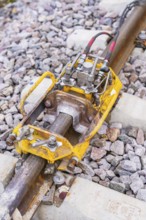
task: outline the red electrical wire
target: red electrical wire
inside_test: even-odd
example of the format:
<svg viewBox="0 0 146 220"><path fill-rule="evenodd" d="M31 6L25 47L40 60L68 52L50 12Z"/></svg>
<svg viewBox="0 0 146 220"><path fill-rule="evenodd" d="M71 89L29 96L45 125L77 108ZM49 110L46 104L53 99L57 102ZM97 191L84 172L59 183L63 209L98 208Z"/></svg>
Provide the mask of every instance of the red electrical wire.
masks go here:
<svg viewBox="0 0 146 220"><path fill-rule="evenodd" d="M84 50L83 54L86 54L86 56L89 52L91 48L97 37L101 36L102 35L108 35L112 40L113 36L107 32L101 32L95 35L95 36L91 38Z"/></svg>

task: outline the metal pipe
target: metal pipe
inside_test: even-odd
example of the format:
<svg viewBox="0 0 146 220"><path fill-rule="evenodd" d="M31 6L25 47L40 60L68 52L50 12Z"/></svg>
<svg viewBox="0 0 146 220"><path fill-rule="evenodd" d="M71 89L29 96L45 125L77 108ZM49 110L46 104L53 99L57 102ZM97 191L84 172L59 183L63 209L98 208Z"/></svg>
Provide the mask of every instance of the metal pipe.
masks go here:
<svg viewBox="0 0 146 220"><path fill-rule="evenodd" d="M12 180L6 188L3 194L1 195L0 200L0 208L3 207L3 211L0 215L0 219L5 219L6 212L11 216L16 208L17 208L24 197L28 191L30 187L34 182L38 176L45 165L45 160L39 157L32 155L30 155L26 160L23 165L13 178ZM64 135L72 123L72 118L71 116L66 114L60 113L58 117L57 117L55 121L50 128L50 131L63 135Z"/></svg>
<svg viewBox="0 0 146 220"><path fill-rule="evenodd" d="M135 41L140 32L146 28L146 1L144 1L143 0L142 5L136 7L126 20L121 29L120 34L117 41L115 50L114 51L109 64L111 68L115 71L116 74L119 74L120 71L124 65L135 46ZM106 53L107 49L106 49L103 54L103 55Z"/></svg>
<svg viewBox="0 0 146 220"><path fill-rule="evenodd" d="M64 113L60 113L59 115L49 129L49 131L57 133L62 135L63 137L71 125L73 120L72 116L69 115Z"/></svg>

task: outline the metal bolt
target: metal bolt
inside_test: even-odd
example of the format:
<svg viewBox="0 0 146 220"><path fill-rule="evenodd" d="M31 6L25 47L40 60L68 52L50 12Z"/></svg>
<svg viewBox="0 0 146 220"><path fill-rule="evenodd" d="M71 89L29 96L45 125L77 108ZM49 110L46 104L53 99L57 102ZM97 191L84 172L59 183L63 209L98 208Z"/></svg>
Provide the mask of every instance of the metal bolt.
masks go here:
<svg viewBox="0 0 146 220"><path fill-rule="evenodd" d="M10 134L7 139L6 141L7 145L12 146L10 145L14 145L13 144L16 139L16 135L14 134Z"/></svg>
<svg viewBox="0 0 146 220"><path fill-rule="evenodd" d="M27 126L23 126L23 127L19 129L20 133L18 137L17 135L17 141L19 141L25 138L26 138L26 136L30 135L30 131L29 126L25 125Z"/></svg>
<svg viewBox="0 0 146 220"><path fill-rule="evenodd" d="M57 143L56 141L56 137L54 136L50 136L49 141L49 147L52 148L56 147Z"/></svg>
<svg viewBox="0 0 146 220"><path fill-rule="evenodd" d="M50 100L46 100L45 103L45 107L50 108L52 105Z"/></svg>
<svg viewBox="0 0 146 220"><path fill-rule="evenodd" d="M80 106L80 109L84 110L85 108L85 107L82 103Z"/></svg>
<svg viewBox="0 0 146 220"><path fill-rule="evenodd" d="M61 100L61 98L60 97L56 97L57 102L60 102Z"/></svg>
<svg viewBox="0 0 146 220"><path fill-rule="evenodd" d="M53 180L55 184L56 185L60 185L64 184L65 180L65 178L62 173L58 171L58 173L57 171L54 177L53 176Z"/></svg>
<svg viewBox="0 0 146 220"><path fill-rule="evenodd" d="M59 194L59 198L62 200L64 200L69 190L69 189L70 188L65 185L62 186L58 188Z"/></svg>
<svg viewBox="0 0 146 220"><path fill-rule="evenodd" d="M53 174L55 170L55 165L54 164L50 164L48 163L45 168L44 174L46 175Z"/></svg>
<svg viewBox="0 0 146 220"><path fill-rule="evenodd" d="M75 168L75 166L76 166L78 162L78 158L76 157L72 157L70 161L69 162L68 166L67 167L69 170L73 172Z"/></svg>

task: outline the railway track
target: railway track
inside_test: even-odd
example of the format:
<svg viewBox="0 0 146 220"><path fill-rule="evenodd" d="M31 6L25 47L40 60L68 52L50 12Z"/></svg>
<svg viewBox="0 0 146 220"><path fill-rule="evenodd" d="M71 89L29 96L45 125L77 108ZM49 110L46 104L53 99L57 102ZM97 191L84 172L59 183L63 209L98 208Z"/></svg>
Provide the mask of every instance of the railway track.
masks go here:
<svg viewBox="0 0 146 220"><path fill-rule="evenodd" d="M6 188L0 199L0 207L4 207L0 214L2 220L6 220L8 216L12 216L17 207L22 215L26 217L26 219L30 219L33 215L41 201L42 196L48 191L52 184L52 180L53 174L46 180L43 174L44 169L46 164L46 160L40 157L32 155L29 155L23 165L20 169L15 175L9 184ZM116 48L113 53L110 61L109 66L118 74L130 55L135 46L137 38L141 30L146 29L146 2L141 6L137 6L133 11L122 27L116 44ZM64 136L73 124L73 118L68 114L60 113L49 129L49 131ZM23 122L26 125L31 123L32 124L40 113L44 107L43 102L39 102L41 103L28 115L24 117ZM103 55L104 56L110 45L109 45L104 52ZM39 195L41 191L41 196Z"/></svg>

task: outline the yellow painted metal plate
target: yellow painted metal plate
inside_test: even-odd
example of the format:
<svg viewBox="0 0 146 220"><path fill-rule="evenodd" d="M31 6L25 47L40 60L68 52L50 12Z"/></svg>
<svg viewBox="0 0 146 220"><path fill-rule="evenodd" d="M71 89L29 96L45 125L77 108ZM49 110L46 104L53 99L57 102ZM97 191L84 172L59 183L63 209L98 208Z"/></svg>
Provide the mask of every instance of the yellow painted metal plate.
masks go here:
<svg viewBox="0 0 146 220"><path fill-rule="evenodd" d="M30 128L34 130L34 132L32 136L32 140L24 139L18 142L16 147L17 151L21 152L22 153L30 153L43 158L47 160L51 163L53 163L57 160L61 159L68 156L72 154L73 150L72 146L68 141L68 140L60 135L55 134L48 131L43 130L37 127L30 125L29 126ZM56 151L54 152L51 151L48 147L44 145L36 147L32 147L32 143L33 144L39 140L40 141L49 139L52 135L55 137L56 137L56 141L62 143L61 146L57 147ZM19 131L18 129L18 133L19 135Z"/></svg>

